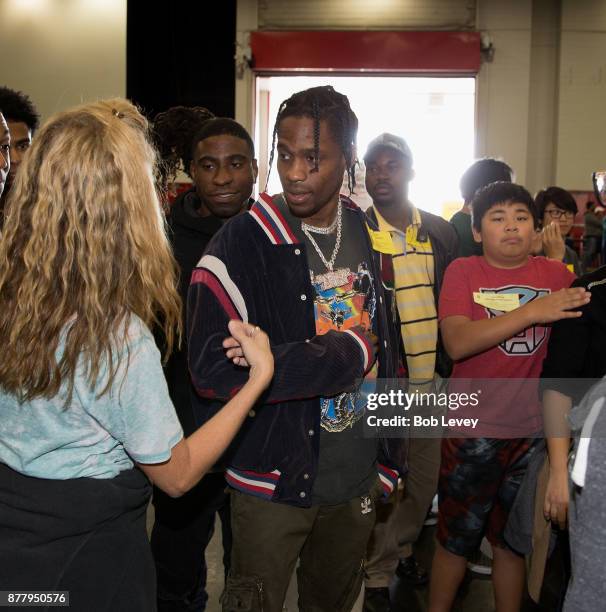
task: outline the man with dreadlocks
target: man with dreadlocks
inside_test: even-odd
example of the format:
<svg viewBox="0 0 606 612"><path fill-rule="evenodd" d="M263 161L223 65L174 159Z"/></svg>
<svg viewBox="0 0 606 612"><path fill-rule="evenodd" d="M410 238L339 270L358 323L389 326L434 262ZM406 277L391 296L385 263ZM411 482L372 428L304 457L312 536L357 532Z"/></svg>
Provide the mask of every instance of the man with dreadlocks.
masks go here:
<svg viewBox="0 0 606 612"><path fill-rule="evenodd" d="M158 169L157 183L165 200L171 185L175 180L179 171L189 173L192 159L192 140L205 121L215 116L211 111L204 107L198 107L174 106L165 111L159 113L154 117L152 135L153 141L160 158Z"/></svg>
<svg viewBox="0 0 606 612"><path fill-rule="evenodd" d="M390 493L397 482L403 454L400 440L382 440L362 435L364 404L358 389L361 378L394 377L397 363L397 339L390 294L383 287L380 255L372 249L365 216L352 201L338 193L346 170L352 189L357 121L347 98L330 87L317 87L294 94L280 106L273 135L283 193L273 197L263 193L248 214L234 218L215 236L193 274L188 299L189 363L202 422L215 414L209 400L227 400L245 381L247 365L236 342L225 341L229 319L253 320L268 330L275 358L275 379L251 413L228 457L227 479L231 489L233 544L231 569L223 599L223 611L250 610L281 611L289 582L298 559L299 608L303 610L350 611L361 589L364 553L375 521L375 499L381 492Z"/></svg>
<svg viewBox="0 0 606 612"><path fill-rule="evenodd" d="M252 203L250 199L257 174L253 142L245 129L232 119L215 117L204 108L175 107L156 117L154 131L159 150L167 161L164 171L173 175L178 167L184 168L193 180L193 187L178 196L168 214L169 237L180 270L179 291L185 304L192 271L212 237L226 220L246 210ZM190 492L175 500L158 488L154 488L155 521L151 537L151 543L157 570L158 612L201 611L205 609L208 597L205 589L207 574L205 551L212 537L217 515L221 518L224 568L228 572L231 544L229 497L225 491L225 481L221 470L208 473ZM186 346L173 352L164 370L170 395L186 435L196 430L191 401L191 384L188 371Z"/></svg>

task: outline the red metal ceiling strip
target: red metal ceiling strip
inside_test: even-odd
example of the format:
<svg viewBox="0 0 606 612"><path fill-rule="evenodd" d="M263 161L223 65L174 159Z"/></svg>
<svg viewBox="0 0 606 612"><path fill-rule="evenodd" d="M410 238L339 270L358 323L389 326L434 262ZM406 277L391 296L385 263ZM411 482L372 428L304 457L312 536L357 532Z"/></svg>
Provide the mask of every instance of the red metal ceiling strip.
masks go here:
<svg viewBox="0 0 606 612"><path fill-rule="evenodd" d="M254 71L323 72L330 71L343 72L391 72L476 74L480 67L480 36L479 32L429 31L256 31L251 33L251 44L253 56L253 67Z"/></svg>

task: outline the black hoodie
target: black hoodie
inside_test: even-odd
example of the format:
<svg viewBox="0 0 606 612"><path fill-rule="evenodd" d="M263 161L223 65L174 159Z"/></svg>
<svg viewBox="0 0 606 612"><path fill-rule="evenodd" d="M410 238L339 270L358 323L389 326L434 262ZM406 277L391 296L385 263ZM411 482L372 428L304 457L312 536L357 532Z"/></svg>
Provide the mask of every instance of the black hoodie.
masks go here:
<svg viewBox="0 0 606 612"><path fill-rule="evenodd" d="M572 287L585 287L591 294L591 301L579 309L582 313L582 317L559 320L553 326L549 341L547 355L543 364L541 389L554 389L572 398L575 404L579 403L587 390L600 378L606 374L606 265L596 270L580 277L572 283Z"/></svg>
<svg viewBox="0 0 606 612"><path fill-rule="evenodd" d="M178 288L183 304L183 329L185 329L185 307L192 272L201 258L210 240L223 224L223 220L211 215L203 217L198 214L200 200L194 187L178 196L172 206L168 217L169 237L179 268L179 279ZM184 436L188 436L196 430L191 404L190 391L190 381L187 362L187 350L184 337L181 349L174 351L165 367L165 374L170 395L184 430Z"/></svg>

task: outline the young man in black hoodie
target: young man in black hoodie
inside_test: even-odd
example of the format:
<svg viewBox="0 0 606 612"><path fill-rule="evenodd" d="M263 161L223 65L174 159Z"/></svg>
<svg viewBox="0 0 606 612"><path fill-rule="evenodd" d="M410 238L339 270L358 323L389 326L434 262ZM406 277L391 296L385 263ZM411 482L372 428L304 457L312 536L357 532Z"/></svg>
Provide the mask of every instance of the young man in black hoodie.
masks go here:
<svg viewBox="0 0 606 612"><path fill-rule="evenodd" d="M219 230L225 221L248 209L252 203L251 196L257 176L257 167L252 140L244 128L232 119L212 118L204 122L192 141L191 160L182 160L194 183L193 187L179 196L172 205L168 218L169 235L180 270L179 290L185 305L191 275L212 236ZM199 611L205 609L207 598L205 590L206 578L205 550L212 536L216 513L221 517L224 553L224 565L227 572L230 563L231 531L229 516L229 499L225 492L226 484L222 471L209 474L191 491L181 498L173 499L156 489L154 495L156 518L151 540L158 574L158 607L160 611ZM169 391L186 435L196 430L190 397L190 380L187 363L187 346L173 353L165 369Z"/></svg>

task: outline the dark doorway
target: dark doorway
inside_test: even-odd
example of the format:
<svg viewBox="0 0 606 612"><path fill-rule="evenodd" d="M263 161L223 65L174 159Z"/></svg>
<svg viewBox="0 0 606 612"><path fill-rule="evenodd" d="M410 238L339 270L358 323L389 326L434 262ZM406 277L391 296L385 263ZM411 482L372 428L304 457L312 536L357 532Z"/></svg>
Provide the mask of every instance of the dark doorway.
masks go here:
<svg viewBox="0 0 606 612"><path fill-rule="evenodd" d="M234 62L236 19L236 0L222 0L218 2L187 2L183 0L155 5L137 0L127 0L127 97L142 107L148 117L176 105L208 107L216 115L234 117L235 82Z"/></svg>

